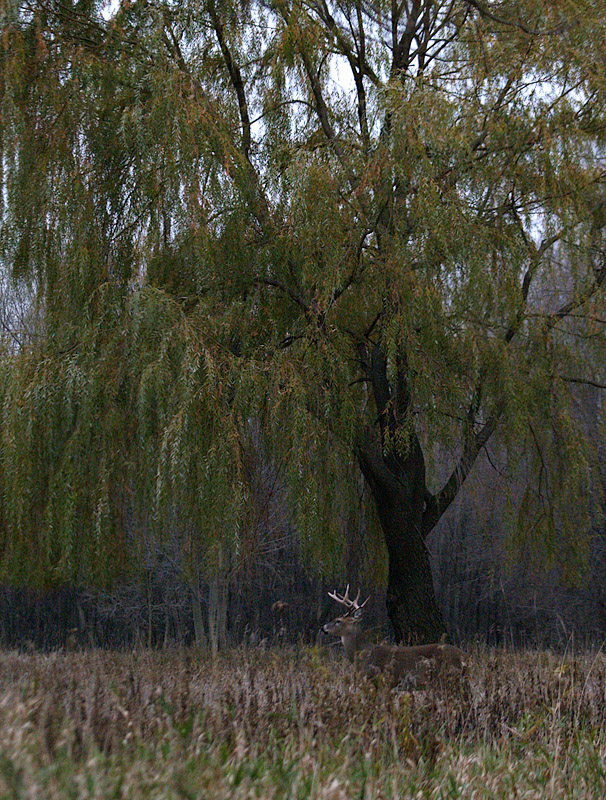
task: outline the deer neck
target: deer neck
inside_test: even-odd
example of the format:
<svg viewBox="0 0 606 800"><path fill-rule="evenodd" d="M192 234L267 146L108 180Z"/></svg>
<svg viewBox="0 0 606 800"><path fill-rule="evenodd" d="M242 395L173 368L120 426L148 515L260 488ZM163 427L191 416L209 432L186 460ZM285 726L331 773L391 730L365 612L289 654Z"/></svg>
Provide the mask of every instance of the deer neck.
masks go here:
<svg viewBox="0 0 606 800"><path fill-rule="evenodd" d="M360 630L351 630L341 637L345 655L348 660L354 662L356 654L363 650L367 649L369 643L370 633Z"/></svg>

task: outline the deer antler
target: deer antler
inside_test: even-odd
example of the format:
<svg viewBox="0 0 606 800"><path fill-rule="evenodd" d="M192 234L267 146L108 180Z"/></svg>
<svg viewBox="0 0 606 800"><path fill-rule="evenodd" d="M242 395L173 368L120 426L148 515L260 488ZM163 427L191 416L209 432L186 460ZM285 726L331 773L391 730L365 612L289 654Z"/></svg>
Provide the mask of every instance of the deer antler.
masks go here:
<svg viewBox="0 0 606 800"><path fill-rule="evenodd" d="M332 593L328 593L329 597L347 608L351 612L361 609L366 605L370 598L370 596L361 604L358 603L361 590L359 589L355 599L349 598L349 583L346 588L346 592L343 596L339 596L336 590Z"/></svg>

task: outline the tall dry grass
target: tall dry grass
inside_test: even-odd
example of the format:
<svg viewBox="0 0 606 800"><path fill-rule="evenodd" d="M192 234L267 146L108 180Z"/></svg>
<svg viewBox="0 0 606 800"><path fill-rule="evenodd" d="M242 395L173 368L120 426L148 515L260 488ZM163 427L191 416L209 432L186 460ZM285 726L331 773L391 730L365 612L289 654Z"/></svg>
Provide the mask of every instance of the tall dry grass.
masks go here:
<svg viewBox="0 0 606 800"><path fill-rule="evenodd" d="M561 656L545 653L474 652L466 681L421 692L392 691L360 679L340 658L312 649L267 652L250 649L231 651L216 658L194 651L28 655L0 653L0 798L305 798L602 798L606 789L606 661L602 655Z"/></svg>

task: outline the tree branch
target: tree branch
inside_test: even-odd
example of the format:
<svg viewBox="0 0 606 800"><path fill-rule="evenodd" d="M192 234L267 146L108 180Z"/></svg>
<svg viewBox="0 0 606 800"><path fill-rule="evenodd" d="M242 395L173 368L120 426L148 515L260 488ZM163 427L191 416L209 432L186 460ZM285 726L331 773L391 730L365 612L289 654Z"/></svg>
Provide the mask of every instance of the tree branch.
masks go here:
<svg viewBox="0 0 606 800"><path fill-rule="evenodd" d="M423 517L423 536L426 537L431 531L455 498L473 466L480 451L487 443L496 428L498 421L504 411L504 402L499 402L478 433L473 433L473 428L465 439L463 447L463 454L441 491L434 495L427 492L426 497L426 505Z"/></svg>
<svg viewBox="0 0 606 800"><path fill-rule="evenodd" d="M570 377L559 375L555 377L559 378L558 379L568 383L572 383L590 386L594 388L602 389L606 389L606 384L595 381L594 380L576 377Z"/></svg>
<svg viewBox="0 0 606 800"><path fill-rule="evenodd" d="M560 34L568 29L569 25L563 23L549 30L543 30L536 28L530 28L520 20L516 21L509 20L498 16L492 12L483 4L476 0L464 0L468 5L474 8L479 12L481 16L499 24L510 27L517 28L523 32L531 36L550 36Z"/></svg>
<svg viewBox="0 0 606 800"><path fill-rule="evenodd" d="M271 278L258 277L253 279L252 284L256 286L266 286L276 288L283 292L285 294L302 309L307 319L311 319L313 315L309 307L305 302L301 295L283 283L275 279Z"/></svg>
<svg viewBox="0 0 606 800"><path fill-rule="evenodd" d="M209 141L221 155L225 164L234 166L233 175L226 169L228 176L254 201L253 212L260 226L269 233L273 228L269 203L264 193L258 173L250 160L248 150L250 146L250 123L245 99L241 108L243 132L242 148L238 147L231 138L226 136L223 116L192 74L168 21L165 20L164 34L166 47L173 58L180 72L187 77L190 90L202 109L202 117L209 130ZM243 92L243 82L240 87ZM169 33L173 35L169 40ZM232 69L235 69L232 61ZM230 71L227 62L226 67ZM239 180L235 181L237 175Z"/></svg>
<svg viewBox="0 0 606 800"><path fill-rule="evenodd" d="M217 12L214 0L209 0L208 6L211 19L220 48L223 55L224 61L237 97L242 129L242 149L245 157L250 163L251 130L251 126L243 78L240 70L233 58L225 38L223 23Z"/></svg>

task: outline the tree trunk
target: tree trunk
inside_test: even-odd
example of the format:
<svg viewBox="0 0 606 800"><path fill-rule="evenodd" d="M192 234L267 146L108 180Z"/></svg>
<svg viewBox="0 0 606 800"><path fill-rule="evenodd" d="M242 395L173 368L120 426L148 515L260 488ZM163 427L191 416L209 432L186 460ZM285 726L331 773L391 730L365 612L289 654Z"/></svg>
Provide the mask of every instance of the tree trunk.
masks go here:
<svg viewBox="0 0 606 800"><path fill-rule="evenodd" d="M380 436L374 426L366 428L357 449L358 461L374 498L388 554L387 612L397 641L407 644L437 642L445 632L444 623L436 602L429 557L424 541L424 516L427 495L424 457L418 437L407 421L411 403L407 380L407 367L405 357L400 355L396 363L395 375L389 378L387 360L381 348L376 346L366 363L378 413ZM406 431L405 446L401 444Z"/></svg>
<svg viewBox="0 0 606 800"><path fill-rule="evenodd" d="M194 579L190 588L191 592L192 611L193 617L195 643L197 647L203 646L206 642L206 637L204 631L202 608L202 598L201 596L199 572L196 568L196 573Z"/></svg>
<svg viewBox="0 0 606 800"><path fill-rule="evenodd" d="M387 611L397 641L406 644L420 644L438 642L445 632L443 619L436 602L429 556L422 534L422 520L424 508L424 470L420 448L417 457L410 456L403 464L398 464L396 458L384 458L379 454L363 447L358 454L359 462L375 501L388 555L388 581L386 601Z"/></svg>

